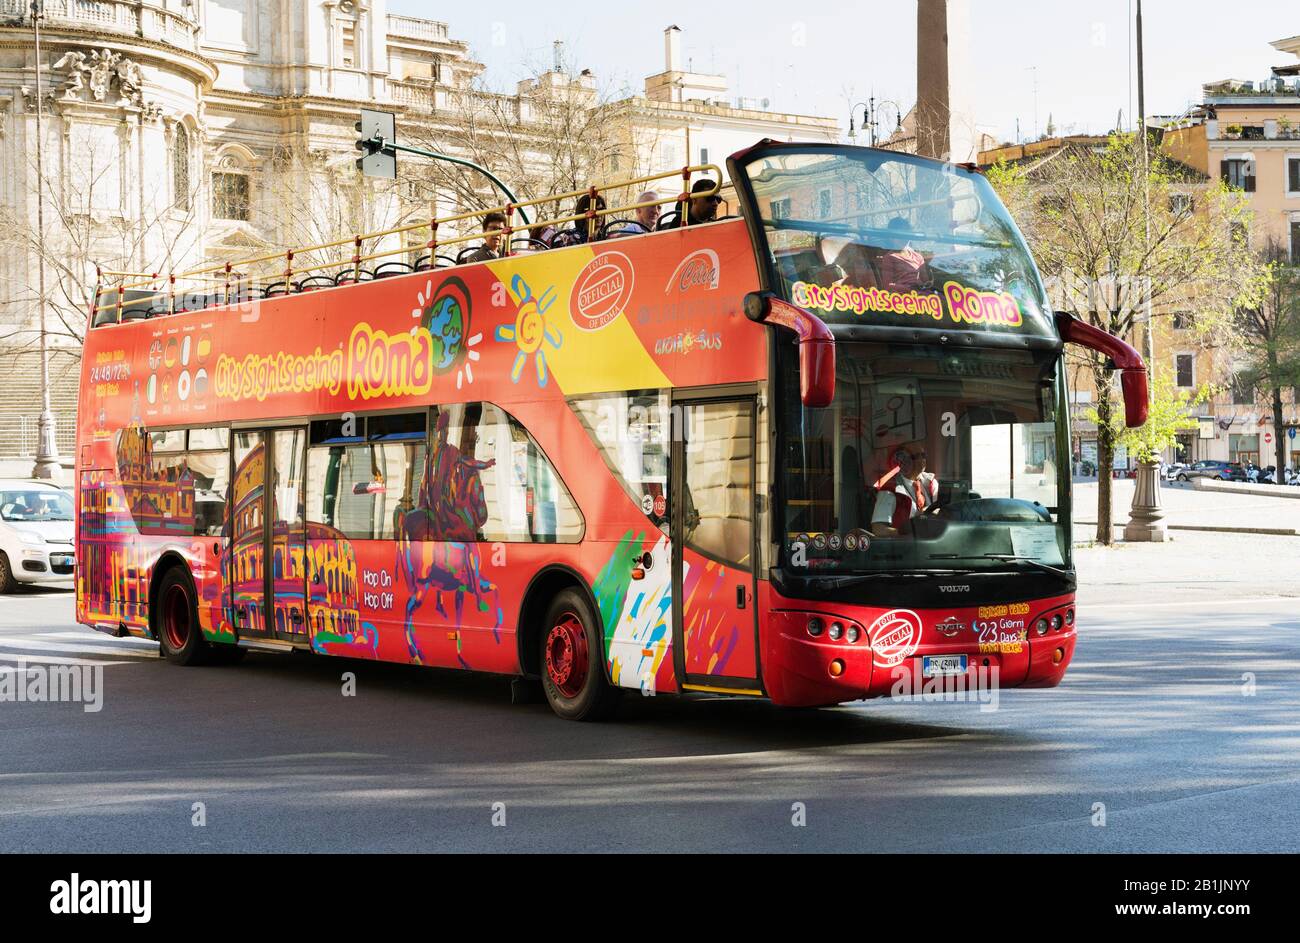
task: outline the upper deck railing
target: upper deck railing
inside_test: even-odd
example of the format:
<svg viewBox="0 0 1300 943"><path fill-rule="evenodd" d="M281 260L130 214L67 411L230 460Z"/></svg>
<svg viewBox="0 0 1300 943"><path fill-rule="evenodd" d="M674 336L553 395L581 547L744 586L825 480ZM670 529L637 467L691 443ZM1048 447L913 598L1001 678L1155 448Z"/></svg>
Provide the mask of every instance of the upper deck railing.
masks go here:
<svg viewBox="0 0 1300 943"><path fill-rule="evenodd" d="M689 225L688 203L693 198L718 195L723 174L716 164L700 164L529 200L443 217L437 217L435 203L430 219L338 240L207 266L178 273L109 271L96 266L97 282L88 317L90 327L176 314L453 266L477 260L464 257L481 247L466 247L453 256L445 254L447 248L485 238L479 230L440 239L438 230L500 212L506 222L501 234L504 258L641 232L630 228L635 221L624 215L646 207L678 204L675 222L665 225L674 214L663 216L657 229ZM598 208L597 198L668 179L681 179L681 192L653 200ZM515 222L519 209L577 199L587 195L589 210L520 225ZM713 187L691 193L691 175L709 173ZM367 268L371 262L416 254L415 263L393 260ZM401 237L428 232L427 241L408 243ZM384 241L398 236L398 245L385 248Z"/></svg>

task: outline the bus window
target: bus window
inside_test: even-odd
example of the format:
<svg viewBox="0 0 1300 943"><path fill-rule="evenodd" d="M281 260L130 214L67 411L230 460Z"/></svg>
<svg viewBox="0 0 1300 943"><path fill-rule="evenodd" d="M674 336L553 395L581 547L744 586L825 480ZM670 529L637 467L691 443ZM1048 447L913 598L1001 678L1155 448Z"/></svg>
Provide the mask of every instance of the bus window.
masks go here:
<svg viewBox="0 0 1300 943"><path fill-rule="evenodd" d="M656 498L668 496L669 411L667 391L644 391L634 393L599 394L570 400L570 405L582 423L593 444L599 449L607 467L638 507L650 507L648 514L666 535L669 528L668 516L656 517L653 512Z"/></svg>
<svg viewBox="0 0 1300 943"><path fill-rule="evenodd" d="M438 426L431 464L435 477L427 493L436 506L434 512L442 539L559 543L577 542L583 534L582 516L554 468L521 423L491 403L467 403L443 408Z"/></svg>

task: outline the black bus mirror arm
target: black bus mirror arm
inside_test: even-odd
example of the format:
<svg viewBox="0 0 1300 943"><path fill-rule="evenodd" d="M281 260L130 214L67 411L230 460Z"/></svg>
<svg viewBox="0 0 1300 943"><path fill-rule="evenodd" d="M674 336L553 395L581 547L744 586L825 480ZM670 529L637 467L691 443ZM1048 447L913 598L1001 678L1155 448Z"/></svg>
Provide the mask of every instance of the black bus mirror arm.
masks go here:
<svg viewBox="0 0 1300 943"><path fill-rule="evenodd" d="M775 293L768 291L749 292L744 299L744 312L754 322L792 330L798 339L799 351L801 403L806 407L823 408L830 405L834 398L836 381L835 368L835 342L829 327L815 315L778 297Z"/></svg>
<svg viewBox="0 0 1300 943"><path fill-rule="evenodd" d="M1145 364L1136 349L1121 339L1083 320L1059 311L1055 316L1059 334L1064 342L1077 344L1106 356L1108 365L1120 372L1126 424L1130 428L1139 427L1146 422L1149 404L1148 377Z"/></svg>

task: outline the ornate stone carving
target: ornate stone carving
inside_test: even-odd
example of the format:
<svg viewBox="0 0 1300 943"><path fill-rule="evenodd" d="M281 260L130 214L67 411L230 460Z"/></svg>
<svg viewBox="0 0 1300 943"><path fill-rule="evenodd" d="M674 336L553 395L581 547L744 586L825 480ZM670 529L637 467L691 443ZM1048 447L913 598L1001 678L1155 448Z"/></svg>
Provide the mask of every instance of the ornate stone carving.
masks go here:
<svg viewBox="0 0 1300 943"><path fill-rule="evenodd" d="M143 75L141 67L129 58L108 49L94 50L88 56L78 48L67 51L52 68L69 70L60 98L65 101L84 101L83 91L88 90L92 101L106 104L115 89L117 94L116 105L120 107L131 106L144 108L143 89Z"/></svg>

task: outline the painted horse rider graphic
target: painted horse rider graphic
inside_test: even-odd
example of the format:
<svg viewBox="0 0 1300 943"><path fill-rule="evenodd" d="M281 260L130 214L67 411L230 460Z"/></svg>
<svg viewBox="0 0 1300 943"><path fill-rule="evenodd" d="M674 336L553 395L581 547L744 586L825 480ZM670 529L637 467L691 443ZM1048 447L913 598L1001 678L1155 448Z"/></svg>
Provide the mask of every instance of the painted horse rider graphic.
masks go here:
<svg viewBox="0 0 1300 943"><path fill-rule="evenodd" d="M410 656L416 664L426 661L415 636L415 615L431 591L434 595L437 612L446 619L447 613L441 596L445 592L454 592L457 657L463 667L470 667L461 655L460 633L465 595L472 592L480 612L491 611L484 594L491 593L497 610L493 630L494 640L499 641L503 617L496 585L480 577L480 561L476 543L489 516L480 472L495 465L495 460L472 459L477 443L477 426L483 410L480 403L470 403L466 408L459 447L447 441L451 415L443 410L438 417L435 444L426 457L423 478L415 507L398 514L398 564L410 591L406 608L405 628Z"/></svg>

